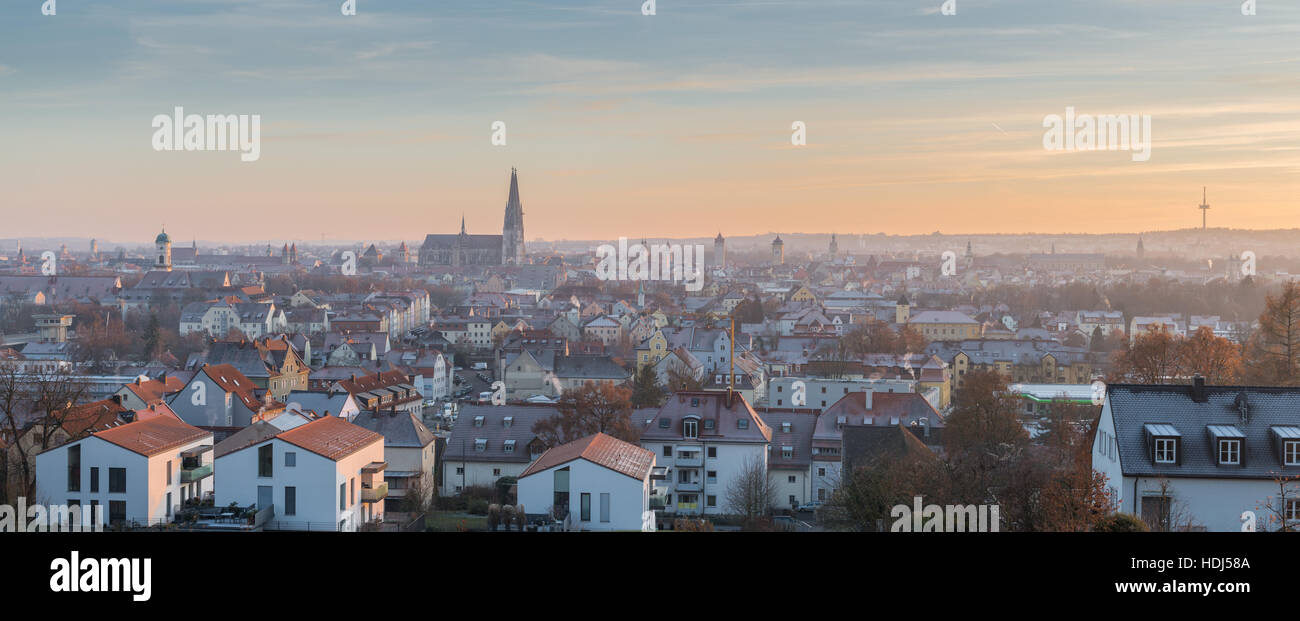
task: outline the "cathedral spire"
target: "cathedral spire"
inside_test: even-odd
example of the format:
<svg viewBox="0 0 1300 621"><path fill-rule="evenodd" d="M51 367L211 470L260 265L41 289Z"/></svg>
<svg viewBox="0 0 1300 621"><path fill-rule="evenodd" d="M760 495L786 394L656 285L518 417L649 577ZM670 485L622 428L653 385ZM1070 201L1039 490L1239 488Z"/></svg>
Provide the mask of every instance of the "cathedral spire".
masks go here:
<svg viewBox="0 0 1300 621"><path fill-rule="evenodd" d="M462 218L460 234L462 235L466 235L465 219L463 214L462 213Z"/></svg>
<svg viewBox="0 0 1300 621"><path fill-rule="evenodd" d="M507 205L505 210L502 240L502 264L509 265L520 265L524 263L525 251L524 240L523 211L518 188L517 169L512 167Z"/></svg>

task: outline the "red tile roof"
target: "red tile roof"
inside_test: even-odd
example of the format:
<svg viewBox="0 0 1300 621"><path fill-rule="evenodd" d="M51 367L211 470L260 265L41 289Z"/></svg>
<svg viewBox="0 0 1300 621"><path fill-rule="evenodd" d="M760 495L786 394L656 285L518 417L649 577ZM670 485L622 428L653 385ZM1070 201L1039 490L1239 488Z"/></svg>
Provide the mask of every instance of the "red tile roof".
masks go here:
<svg viewBox="0 0 1300 621"><path fill-rule="evenodd" d="M112 399L106 399L71 407L56 414L54 419L62 421L61 428L73 438L78 438L89 432L93 432L110 426L119 421L120 415L128 410Z"/></svg>
<svg viewBox="0 0 1300 621"><path fill-rule="evenodd" d="M185 382L178 377L168 376L163 380L150 379L142 382L138 379L135 381L125 385L125 387L146 403L150 404L162 401L164 395L178 392L184 388Z"/></svg>
<svg viewBox="0 0 1300 621"><path fill-rule="evenodd" d="M351 423L338 416L327 416L280 433L278 438L299 447L335 461L359 451L377 442L382 443L384 439L382 435Z"/></svg>
<svg viewBox="0 0 1300 621"><path fill-rule="evenodd" d="M212 436L211 432L205 431L168 416L159 416L144 420L140 420L95 433L94 436L147 457L157 455L172 449L206 438L210 440Z"/></svg>
<svg viewBox="0 0 1300 621"><path fill-rule="evenodd" d="M544 453L521 474L520 478L546 470L580 458L639 480L644 480L655 462L655 453L603 433L597 433L563 445L549 449Z"/></svg>

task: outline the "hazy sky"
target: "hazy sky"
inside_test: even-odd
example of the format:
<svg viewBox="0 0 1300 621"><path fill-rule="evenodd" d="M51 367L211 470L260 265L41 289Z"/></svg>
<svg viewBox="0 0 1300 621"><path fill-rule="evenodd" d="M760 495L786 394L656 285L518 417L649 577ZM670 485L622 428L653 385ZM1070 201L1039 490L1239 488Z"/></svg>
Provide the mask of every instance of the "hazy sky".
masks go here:
<svg viewBox="0 0 1300 621"><path fill-rule="evenodd" d="M358 16L342 17L338 0L58 0L57 16L40 15L41 0L3 0L0 20L0 237L60 234L148 242L163 222L177 239L417 239L427 232L456 232L463 212L471 233L500 233L510 167L518 167L529 240L837 231L843 233L1115 232L1199 226L1200 186L1209 185L1210 226L1271 228L1300 226L1300 2L1257 0L1257 16L1242 16L1238 0L956 0L956 16L939 15L940 0L658 0L656 16L641 15L642 0L570 1L357 0ZM235 152L154 152L150 119L177 106L198 114L261 114L261 160L244 164ZM1068 105L1082 114L1151 114L1153 139L1150 161L1134 162L1129 151L1051 152L1042 148L1044 115L1063 115ZM490 145L492 122L506 122L508 145ZM806 123L808 146L791 146L793 121Z"/></svg>

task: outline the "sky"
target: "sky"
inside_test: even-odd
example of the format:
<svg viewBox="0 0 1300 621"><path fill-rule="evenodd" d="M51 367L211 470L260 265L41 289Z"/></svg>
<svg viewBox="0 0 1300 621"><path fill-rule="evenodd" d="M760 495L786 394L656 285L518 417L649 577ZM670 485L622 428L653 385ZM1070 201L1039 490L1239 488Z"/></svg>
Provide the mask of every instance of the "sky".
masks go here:
<svg viewBox="0 0 1300 621"><path fill-rule="evenodd" d="M642 0L538 1L357 0L357 16L342 16L338 0L57 0L57 15L41 16L41 0L3 0L0 20L0 237L68 235L147 243L161 226L179 240L419 239L426 233L456 233L463 214L469 233L500 234L511 167L518 167L527 239L601 239L809 232L916 234L1137 232L1200 226L1201 186L1208 186L1209 226L1262 229L1297 227L1300 212L1300 2L1257 0L1255 15L1243 15L1239 0L955 0L956 15L941 14L942 0L657 0L654 15L642 15ZM188 113L261 115L261 159L243 163L236 152L154 150L152 119L178 106ZM1044 148L1044 119L1069 107L1079 114L1151 115L1151 159L1135 162L1128 151L1051 151ZM492 145L492 124L505 122L506 145ZM791 145L794 122L806 126L806 145Z"/></svg>

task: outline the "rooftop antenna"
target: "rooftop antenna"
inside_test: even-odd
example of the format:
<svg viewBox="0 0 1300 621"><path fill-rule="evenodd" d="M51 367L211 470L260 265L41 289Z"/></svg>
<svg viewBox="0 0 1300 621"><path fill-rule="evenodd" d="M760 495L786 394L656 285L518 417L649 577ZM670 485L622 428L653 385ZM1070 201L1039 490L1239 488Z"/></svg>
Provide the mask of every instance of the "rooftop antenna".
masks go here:
<svg viewBox="0 0 1300 621"><path fill-rule="evenodd" d="M1206 230L1206 218L1207 212L1210 207L1206 199L1206 189L1203 185L1203 198L1202 203L1197 207L1202 210L1203 222L1202 230Z"/></svg>

